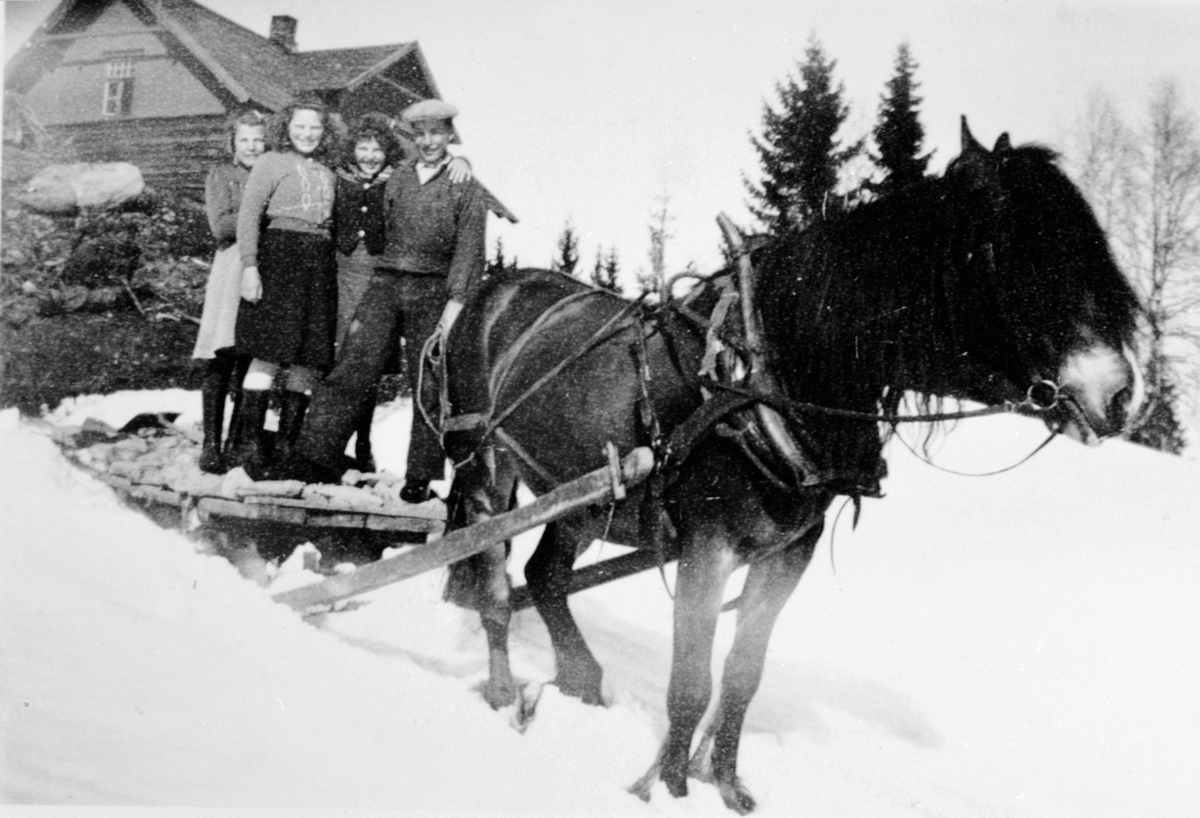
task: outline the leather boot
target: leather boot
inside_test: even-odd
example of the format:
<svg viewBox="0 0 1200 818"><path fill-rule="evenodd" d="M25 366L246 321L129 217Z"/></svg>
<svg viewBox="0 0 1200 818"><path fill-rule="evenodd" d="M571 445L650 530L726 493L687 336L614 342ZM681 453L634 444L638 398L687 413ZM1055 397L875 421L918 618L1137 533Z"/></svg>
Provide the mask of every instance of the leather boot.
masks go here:
<svg viewBox="0 0 1200 818"><path fill-rule="evenodd" d="M232 370L232 360L218 357L210 361L202 385L202 419L203 441L199 464L200 469L206 473L221 474L226 471L222 454L222 435L224 423L225 402Z"/></svg>
<svg viewBox="0 0 1200 818"><path fill-rule="evenodd" d="M231 451L227 459L227 464L230 469L242 467L253 477L266 466L266 460L264 446L264 424L270 397L270 390L251 390L243 389L242 394L240 417Z"/></svg>
<svg viewBox="0 0 1200 818"><path fill-rule="evenodd" d="M274 462L285 462L291 459L294 447L302 427L304 418L310 401L310 396L300 392L284 391L281 396L281 402L279 424L274 447L273 458Z"/></svg>
<svg viewBox="0 0 1200 818"><path fill-rule="evenodd" d="M406 503L415 504L421 504L432 498L433 494L429 487L429 481L425 480L407 479L399 494L399 498Z"/></svg>

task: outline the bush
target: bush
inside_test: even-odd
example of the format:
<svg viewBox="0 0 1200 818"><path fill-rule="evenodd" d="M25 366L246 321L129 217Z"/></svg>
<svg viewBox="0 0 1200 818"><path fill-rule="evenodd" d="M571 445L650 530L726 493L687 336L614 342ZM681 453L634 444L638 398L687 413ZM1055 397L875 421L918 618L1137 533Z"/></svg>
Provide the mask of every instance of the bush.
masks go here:
<svg viewBox="0 0 1200 818"><path fill-rule="evenodd" d="M148 315L165 314L174 318L199 317L212 250L205 217L196 204L177 197L155 195L142 197L125 208L82 217L50 217L19 208L6 209L0 229L0 320L17 327L33 316L84 310L136 309ZM79 292L80 286L90 291L116 289L125 293L123 298Z"/></svg>
<svg viewBox="0 0 1200 818"><path fill-rule="evenodd" d="M19 407L25 414L37 414L43 404L52 407L67 397L82 394L103 394L129 389L199 388L200 369L190 356L196 337L196 325L179 321L148 321L135 311L96 314L74 313L32 320L18 330L4 326L0 356L0 405Z"/></svg>
<svg viewBox="0 0 1200 818"><path fill-rule="evenodd" d="M195 385L197 374L190 357L211 259L212 244L204 214L196 204L176 197L150 194L121 209L78 217L50 217L19 207L5 209L0 230L0 405L15 405L28 412L76 394Z"/></svg>

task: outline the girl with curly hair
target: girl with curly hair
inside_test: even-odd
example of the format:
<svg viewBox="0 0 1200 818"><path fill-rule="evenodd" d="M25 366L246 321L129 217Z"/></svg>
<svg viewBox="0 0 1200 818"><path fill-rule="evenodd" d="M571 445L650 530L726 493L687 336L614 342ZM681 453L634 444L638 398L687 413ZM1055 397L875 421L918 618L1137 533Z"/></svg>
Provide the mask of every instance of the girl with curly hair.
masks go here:
<svg viewBox="0 0 1200 818"><path fill-rule="evenodd" d="M336 357L340 358L353 317L386 243L384 194L386 185L393 172L405 159L403 145L395 133L395 121L383 113L369 112L354 121L343 144L342 162L337 171L334 218L337 266L338 300L336 338ZM369 435L377 396L372 392L365 400L355 423L355 455L360 471L375 471ZM472 177L470 165L463 157L452 157L447 170L450 180L456 184L469 181ZM399 369L397 355L388 370L393 372Z"/></svg>
<svg viewBox="0 0 1200 818"><path fill-rule="evenodd" d="M237 223L237 239L242 262L241 303L237 318L236 345L239 352L253 357L243 383L241 422L238 426L229 466L260 467L267 461L263 428L271 387L278 372L287 367L276 443L284 452L299 430L314 386L333 363L337 297L336 266L331 232L335 186L332 164L337 154L337 137L331 112L318 100L299 100L283 108L273 118L267 133L267 152L257 159L246 183Z"/></svg>

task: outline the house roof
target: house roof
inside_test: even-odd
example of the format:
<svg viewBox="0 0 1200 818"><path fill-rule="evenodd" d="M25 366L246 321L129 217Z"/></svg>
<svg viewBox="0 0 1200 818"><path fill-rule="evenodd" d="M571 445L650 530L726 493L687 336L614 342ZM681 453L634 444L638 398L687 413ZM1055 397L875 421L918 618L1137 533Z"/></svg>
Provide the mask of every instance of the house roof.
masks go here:
<svg viewBox="0 0 1200 818"><path fill-rule="evenodd" d="M352 91L382 74L401 60L407 60L405 74L416 79L416 85L406 88L411 95L441 97L417 42L303 52L290 50L210 10L194 0L107 0L107 2L125 2L146 21L158 24L239 103L258 105L276 111L304 92ZM58 47L20 49L5 66L5 85L18 86L32 82L57 62L71 36L54 37L65 21L68 27L95 16L108 6L101 0L63 0L29 42L35 44L49 36ZM517 218L486 189L487 207L501 217L516 223Z"/></svg>
<svg viewBox="0 0 1200 818"><path fill-rule="evenodd" d="M440 96L416 42L353 48L310 51L291 51L192 0L126 0L150 19L154 19L190 53L240 103L253 102L276 110L302 92L329 91L351 88L380 73L404 57L414 55L425 85L432 96ZM96 6L88 0L63 0L38 33L43 36L53 34L60 23L76 13L94 13ZM10 62L5 73L11 79L31 49L21 49Z"/></svg>

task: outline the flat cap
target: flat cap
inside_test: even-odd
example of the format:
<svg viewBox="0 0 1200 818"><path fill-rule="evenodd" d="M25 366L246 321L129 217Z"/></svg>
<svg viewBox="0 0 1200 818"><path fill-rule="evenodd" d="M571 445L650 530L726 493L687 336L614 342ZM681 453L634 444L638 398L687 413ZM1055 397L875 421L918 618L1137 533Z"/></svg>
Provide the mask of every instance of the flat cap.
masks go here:
<svg viewBox="0 0 1200 818"><path fill-rule="evenodd" d="M438 99L429 99L412 104L401 113L402 119L408 122L427 119L444 120L450 120L458 114L458 110L455 106Z"/></svg>

